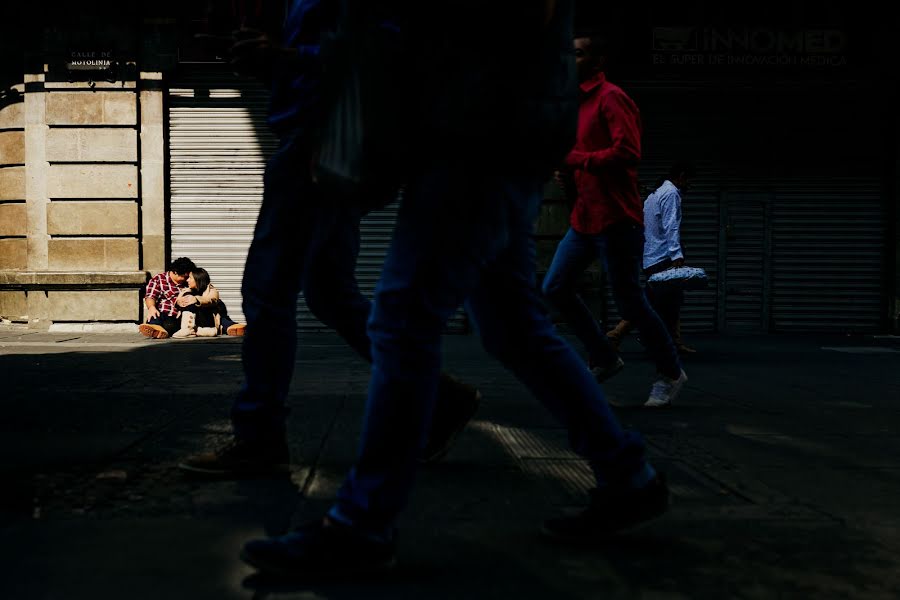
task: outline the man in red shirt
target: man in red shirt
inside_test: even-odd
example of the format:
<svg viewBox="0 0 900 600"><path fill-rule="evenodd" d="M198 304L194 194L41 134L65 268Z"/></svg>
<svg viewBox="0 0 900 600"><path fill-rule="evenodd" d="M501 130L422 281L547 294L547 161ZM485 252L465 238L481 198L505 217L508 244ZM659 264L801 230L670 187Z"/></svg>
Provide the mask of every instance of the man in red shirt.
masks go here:
<svg viewBox="0 0 900 600"><path fill-rule="evenodd" d="M155 276L147 284L144 300L148 318L147 323L140 325L139 330L142 335L153 338L162 339L168 338L180 328L179 316L180 311L176 304L179 293L186 285L187 278L196 267L190 259L184 257L174 260L166 271Z"/></svg>
<svg viewBox="0 0 900 600"><path fill-rule="evenodd" d="M641 154L641 122L639 109L624 90L606 80L607 42L600 36L579 36L574 40L581 95L576 143L565 160L564 170L573 176L576 196L570 219L570 228L558 247L542 286L543 294L560 312L587 350L590 369L598 381L604 381L622 369L624 363L601 330L600 326L575 290L583 271L595 260L603 260L617 305L624 318L635 323L654 358L659 375L644 406L655 407L670 405L687 380L674 345L662 321L647 302L639 282L643 250L643 208L638 189L637 168Z"/></svg>

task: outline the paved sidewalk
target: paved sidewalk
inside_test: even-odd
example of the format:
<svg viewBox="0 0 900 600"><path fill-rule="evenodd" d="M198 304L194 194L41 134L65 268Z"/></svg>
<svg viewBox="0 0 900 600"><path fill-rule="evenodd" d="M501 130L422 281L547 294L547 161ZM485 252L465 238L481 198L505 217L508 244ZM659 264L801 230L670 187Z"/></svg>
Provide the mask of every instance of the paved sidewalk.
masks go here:
<svg viewBox="0 0 900 600"><path fill-rule="evenodd" d="M423 470L411 504L400 525L400 568L380 581L287 583L262 580L236 558L241 543L250 537L279 532L322 513L354 458L368 376L367 366L331 334L306 335L298 355L289 428L294 464L290 479L204 483L181 476L175 465L182 456L227 439L229 401L240 382L240 338L151 341L137 335L41 333L14 327L0 327L0 365L2 414L0 444L3 599L288 598L293 599L430 598L898 598L900 588L900 348L888 337L690 337L699 352L686 360L690 380L681 401L671 409L650 411L637 407L649 391L653 369L632 337L625 344L626 369L606 386L621 420L645 433L654 462L668 473L675 501L669 515L639 530L594 548L576 549L545 543L537 533L542 518L582 501L590 480L586 465L568 450L564 430L469 336L448 336L445 342L445 368L482 387L484 404L444 463Z"/></svg>

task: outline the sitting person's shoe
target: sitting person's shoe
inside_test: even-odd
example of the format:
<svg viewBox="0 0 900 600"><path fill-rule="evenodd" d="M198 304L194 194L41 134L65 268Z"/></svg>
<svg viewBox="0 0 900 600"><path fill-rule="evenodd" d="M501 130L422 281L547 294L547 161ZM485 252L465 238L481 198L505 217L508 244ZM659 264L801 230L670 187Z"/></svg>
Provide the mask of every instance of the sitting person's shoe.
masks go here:
<svg viewBox="0 0 900 600"><path fill-rule="evenodd" d="M326 518L306 525L293 532L274 538L248 541L243 547L240 556L244 562L264 573L281 577L311 578L349 577L382 573L394 567L396 563L395 541L387 540L361 532L353 527Z"/></svg>
<svg viewBox="0 0 900 600"><path fill-rule="evenodd" d="M212 477L251 477L289 473L290 453L286 442L282 437L276 443L251 443L234 438L227 443L213 451L188 457L178 465L181 470L197 475Z"/></svg>
<svg viewBox="0 0 900 600"><path fill-rule="evenodd" d="M424 464L437 462L445 456L458 436L477 411L482 396L478 389L462 382L446 373L441 373L438 384L438 388L431 428L419 461Z"/></svg>
<svg viewBox="0 0 900 600"><path fill-rule="evenodd" d="M226 335L240 337L245 335L246 324L236 323L229 326L226 331Z"/></svg>
<svg viewBox="0 0 900 600"><path fill-rule="evenodd" d="M219 330L215 327L201 327L197 329L196 335L199 337L215 337L219 335Z"/></svg>
<svg viewBox="0 0 900 600"><path fill-rule="evenodd" d="M682 370L678 378L673 379L663 375L653 384L648 400L644 404L645 407L656 408L669 406L673 402L680 392L684 385L688 380L686 373Z"/></svg>
<svg viewBox="0 0 900 600"><path fill-rule="evenodd" d="M165 339L169 337L168 332L163 327L158 325L145 323L139 326L139 332L146 337L157 339Z"/></svg>
<svg viewBox="0 0 900 600"><path fill-rule="evenodd" d="M616 357L615 361L603 366L594 364L593 363L589 365L590 370L598 383L601 383L609 379L620 372L624 368L625 364L621 357Z"/></svg>
<svg viewBox="0 0 900 600"><path fill-rule="evenodd" d="M194 337L197 335L196 316L193 312L186 311L181 314L181 328L172 335L172 338L183 339L183 338Z"/></svg>
<svg viewBox="0 0 900 600"><path fill-rule="evenodd" d="M642 488L620 487L598 488L591 491L591 498L589 506L577 514L546 520L543 525L542 534L555 540L571 543L588 543L601 541L606 537L631 528L664 514L668 510L669 500L669 490L663 475L658 474Z"/></svg>

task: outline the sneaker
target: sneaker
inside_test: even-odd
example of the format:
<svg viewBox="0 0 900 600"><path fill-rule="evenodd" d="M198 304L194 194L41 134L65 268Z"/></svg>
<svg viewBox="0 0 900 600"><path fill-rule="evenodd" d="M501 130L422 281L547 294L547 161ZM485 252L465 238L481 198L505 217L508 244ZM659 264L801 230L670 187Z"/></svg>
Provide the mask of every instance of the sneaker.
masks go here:
<svg viewBox="0 0 900 600"><path fill-rule="evenodd" d="M611 535L634 527L661 515L667 511L669 503L669 490L663 474L657 474L655 478L642 488L618 487L592 489L589 507L576 514L547 520L543 523L542 533L551 539L571 543L587 543L601 540Z"/></svg>
<svg viewBox="0 0 900 600"><path fill-rule="evenodd" d="M437 398L433 416L431 430L419 461L424 464L434 463L442 459L449 451L456 439L474 415L480 403L482 396L478 389L466 384L447 374L442 373L439 380Z"/></svg>
<svg viewBox="0 0 900 600"><path fill-rule="evenodd" d="M286 441L282 440L275 444L253 444L234 438L223 446L211 452L190 456L178 465L181 470L197 475L216 477L249 477L282 474L289 472L289 451Z"/></svg>
<svg viewBox="0 0 900 600"><path fill-rule="evenodd" d="M139 332L146 337L157 339L165 339L169 337L168 332L161 326L153 324L145 324L147 323L139 325Z"/></svg>
<svg viewBox="0 0 900 600"><path fill-rule="evenodd" d="M240 324L236 323L228 327L226 331L226 335L239 337L244 336L246 328L246 324Z"/></svg>
<svg viewBox="0 0 900 600"><path fill-rule="evenodd" d="M274 538L248 541L243 547L240 556L244 562L264 573L281 577L309 577L320 578L378 574L389 570L396 565L395 540L386 541L366 534L350 526L326 518L305 525L293 532Z"/></svg>
<svg viewBox="0 0 900 600"><path fill-rule="evenodd" d="M674 379L664 376L662 376L653 384L650 395L644 406L654 408L669 406L673 402L680 392L684 385L688 380L686 373L682 370L678 378Z"/></svg>
<svg viewBox="0 0 900 600"><path fill-rule="evenodd" d="M621 357L616 357L615 361L605 366L591 366L590 370L599 384L609 379L620 372L624 368L625 364Z"/></svg>

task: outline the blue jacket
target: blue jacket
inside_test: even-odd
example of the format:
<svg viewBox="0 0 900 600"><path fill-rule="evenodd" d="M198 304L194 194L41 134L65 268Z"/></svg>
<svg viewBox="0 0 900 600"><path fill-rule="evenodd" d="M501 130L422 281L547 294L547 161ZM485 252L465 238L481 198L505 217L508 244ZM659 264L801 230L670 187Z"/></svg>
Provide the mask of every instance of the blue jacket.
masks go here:
<svg viewBox="0 0 900 600"><path fill-rule="evenodd" d="M305 131L318 126L323 117L321 45L322 31L333 28L337 17L338 0L293 0L289 5L284 23L282 45L298 50L301 58L294 71L278 73L272 82L269 116L269 124L276 133L282 134L288 131Z"/></svg>

